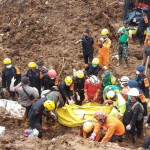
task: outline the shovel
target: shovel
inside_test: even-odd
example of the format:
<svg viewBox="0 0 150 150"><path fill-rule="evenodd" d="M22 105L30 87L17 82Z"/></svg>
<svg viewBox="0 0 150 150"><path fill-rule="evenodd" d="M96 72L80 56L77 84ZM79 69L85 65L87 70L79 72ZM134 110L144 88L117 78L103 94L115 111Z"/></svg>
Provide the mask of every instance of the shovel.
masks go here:
<svg viewBox="0 0 150 150"><path fill-rule="evenodd" d="M23 120L25 115L26 109L23 107L18 102L10 100L2 99L0 99L0 116L4 117L3 118L5 117L12 118L20 120Z"/></svg>

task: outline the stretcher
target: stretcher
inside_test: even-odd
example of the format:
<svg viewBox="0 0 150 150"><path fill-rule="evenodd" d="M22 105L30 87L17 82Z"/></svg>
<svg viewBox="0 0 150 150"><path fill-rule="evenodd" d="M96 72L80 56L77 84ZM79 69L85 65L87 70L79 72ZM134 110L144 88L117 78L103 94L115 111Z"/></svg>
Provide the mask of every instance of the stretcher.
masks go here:
<svg viewBox="0 0 150 150"><path fill-rule="evenodd" d="M69 127L75 127L79 126L85 121L90 119L91 120L95 120L94 117L95 112L100 110L104 110L108 115L111 112L112 108L112 106L107 106L95 103L88 103L86 104L85 104L81 106L76 105L74 104L70 105L66 104L65 105L63 108L59 108L57 111L58 118L58 122L63 125Z"/></svg>

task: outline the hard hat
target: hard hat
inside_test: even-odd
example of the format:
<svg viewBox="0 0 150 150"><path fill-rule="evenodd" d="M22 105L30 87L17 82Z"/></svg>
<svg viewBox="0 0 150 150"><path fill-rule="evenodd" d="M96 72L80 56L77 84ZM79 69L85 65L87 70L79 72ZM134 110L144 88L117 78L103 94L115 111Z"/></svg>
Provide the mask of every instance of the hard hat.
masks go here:
<svg viewBox="0 0 150 150"><path fill-rule="evenodd" d="M48 75L49 77L54 79L55 77L56 79L57 74L55 70L53 69L52 69L48 71Z"/></svg>
<svg viewBox="0 0 150 150"><path fill-rule="evenodd" d="M101 35L104 35L102 36L109 34L109 33L108 29L104 29L101 31Z"/></svg>
<svg viewBox="0 0 150 150"><path fill-rule="evenodd" d="M143 65L138 65L136 68L137 71L142 72L146 69L145 68Z"/></svg>
<svg viewBox="0 0 150 150"><path fill-rule="evenodd" d="M128 85L130 88L134 88L138 87L138 82L135 80L130 80L128 81Z"/></svg>
<svg viewBox="0 0 150 150"><path fill-rule="evenodd" d="M93 123L89 121L87 121L83 123L83 130L84 132L89 133L92 131L93 127Z"/></svg>
<svg viewBox="0 0 150 150"><path fill-rule="evenodd" d="M21 82L24 84L28 84L29 82L29 78L25 76L24 75L21 79Z"/></svg>
<svg viewBox="0 0 150 150"><path fill-rule="evenodd" d="M122 87L123 87L124 84L128 84L128 82L130 79L126 76L122 76L119 81Z"/></svg>
<svg viewBox="0 0 150 150"><path fill-rule="evenodd" d="M127 95L132 96L139 96L139 90L136 88L132 88L128 90L130 91L127 92Z"/></svg>
<svg viewBox="0 0 150 150"><path fill-rule="evenodd" d="M12 63L11 59L9 58L5 58L3 61L4 66L5 65L8 65Z"/></svg>
<svg viewBox="0 0 150 150"><path fill-rule="evenodd" d="M77 78L83 78L84 76L84 72L82 70L78 70L76 73Z"/></svg>
<svg viewBox="0 0 150 150"><path fill-rule="evenodd" d="M86 28L86 29L83 30L83 33L85 33L89 34L90 32L90 30Z"/></svg>
<svg viewBox="0 0 150 150"><path fill-rule="evenodd" d="M99 59L98 58L94 58L92 61L92 65L98 65L99 63Z"/></svg>
<svg viewBox="0 0 150 150"><path fill-rule="evenodd" d="M147 27L147 31L149 35L150 33L150 27Z"/></svg>
<svg viewBox="0 0 150 150"><path fill-rule="evenodd" d="M37 63L38 66L43 66L44 64L42 60L39 60Z"/></svg>
<svg viewBox="0 0 150 150"><path fill-rule="evenodd" d="M102 79L105 78L109 79L112 75L112 74L109 70L105 70L102 75Z"/></svg>
<svg viewBox="0 0 150 150"><path fill-rule="evenodd" d="M107 99L112 100L116 97L116 92L112 90L108 91L108 93L106 95Z"/></svg>
<svg viewBox="0 0 150 150"><path fill-rule="evenodd" d="M71 85L73 81L72 82L72 77L68 76L67 76L64 81L65 81L66 85Z"/></svg>
<svg viewBox="0 0 150 150"><path fill-rule="evenodd" d="M47 110L51 111L55 109L55 105L54 101L50 100L46 100L43 105Z"/></svg>
<svg viewBox="0 0 150 150"><path fill-rule="evenodd" d="M37 66L35 62L30 62L28 65L29 68L36 68L36 66Z"/></svg>
<svg viewBox="0 0 150 150"><path fill-rule="evenodd" d="M105 112L106 111L101 110L99 111L97 111L94 116L94 118L99 119L105 119L107 116Z"/></svg>
<svg viewBox="0 0 150 150"><path fill-rule="evenodd" d="M93 85L98 83L98 79L95 75L91 75L89 79L90 81Z"/></svg>

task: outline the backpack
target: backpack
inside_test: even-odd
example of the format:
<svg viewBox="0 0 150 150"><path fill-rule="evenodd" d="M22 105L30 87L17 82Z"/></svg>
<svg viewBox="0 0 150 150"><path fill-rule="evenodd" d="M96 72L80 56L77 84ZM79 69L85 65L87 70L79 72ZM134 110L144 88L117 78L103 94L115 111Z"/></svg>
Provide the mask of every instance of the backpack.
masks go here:
<svg viewBox="0 0 150 150"><path fill-rule="evenodd" d="M141 103L137 101L132 107L131 109L134 110L135 107L138 103L140 106L140 112L139 112L137 120L140 121L142 120L144 112L144 108L142 104Z"/></svg>

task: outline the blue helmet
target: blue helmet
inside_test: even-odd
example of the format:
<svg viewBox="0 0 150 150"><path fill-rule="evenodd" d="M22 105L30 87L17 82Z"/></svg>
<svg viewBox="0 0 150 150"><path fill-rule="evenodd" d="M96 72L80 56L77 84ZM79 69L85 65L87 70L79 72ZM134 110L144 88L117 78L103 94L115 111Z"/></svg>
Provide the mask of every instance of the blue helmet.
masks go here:
<svg viewBox="0 0 150 150"><path fill-rule="evenodd" d="M129 80L128 82L128 86L131 88L137 88L138 86L138 82L135 80Z"/></svg>
<svg viewBox="0 0 150 150"><path fill-rule="evenodd" d="M141 65L138 65L136 68L137 71L142 72L145 70L145 66Z"/></svg>

